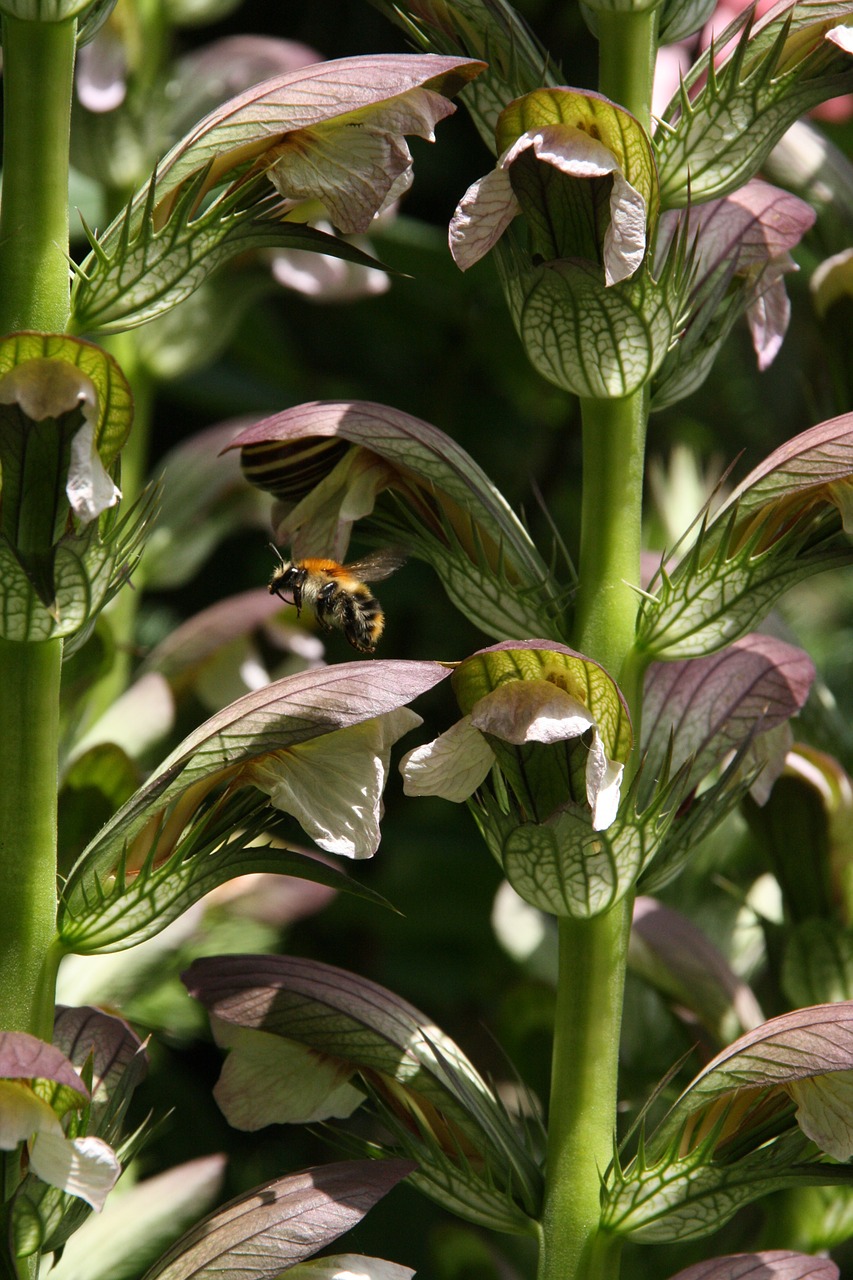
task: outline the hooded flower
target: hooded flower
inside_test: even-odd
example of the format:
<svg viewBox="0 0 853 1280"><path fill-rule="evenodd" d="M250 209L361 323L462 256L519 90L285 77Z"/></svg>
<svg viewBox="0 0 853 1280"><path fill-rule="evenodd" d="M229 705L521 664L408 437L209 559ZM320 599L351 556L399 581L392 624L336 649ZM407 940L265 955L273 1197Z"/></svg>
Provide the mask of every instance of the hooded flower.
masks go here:
<svg viewBox="0 0 853 1280"><path fill-rule="evenodd" d="M544 679L505 683L477 701L470 713L431 743L410 751L400 763L407 795L438 795L457 802L467 799L480 786L498 760L488 740L493 737L516 747L531 743L554 744L579 740L589 733L585 767L586 801L591 811L593 830L604 830L613 823L617 811L624 765L608 759L596 720L585 705L569 693Z"/></svg>
<svg viewBox="0 0 853 1280"><path fill-rule="evenodd" d="M524 212L530 232L532 261L578 260L603 267L606 287L632 277L641 265L657 212L657 181L650 141L636 118L599 95L561 88L537 90L514 101L501 114L495 131L499 157L496 168L470 188L459 205L450 226L450 248L457 263L464 271L493 248L516 216Z"/></svg>
<svg viewBox="0 0 853 1280"><path fill-rule="evenodd" d="M790 305L784 285L784 275L799 270L790 253L815 222L815 213L804 201L757 178L728 196L691 207L688 211L667 211L661 217L655 262L660 267L679 228L685 225L695 244L694 278L687 334L694 326L700 333L709 326L717 310L737 290L740 294L740 309L745 310L760 371L770 366L781 346L790 318Z"/></svg>
<svg viewBox="0 0 853 1280"><path fill-rule="evenodd" d="M57 450L68 448L70 453L65 481L66 495L72 510L82 523L89 523L103 511L115 505L121 497L120 491L104 468L96 443L96 434L101 415L97 391L92 380L69 362L44 357L29 360L15 366L0 382L0 404L17 407L24 418L35 424L49 420L57 422ZM62 439L68 430L63 424L75 415L82 419L67 442Z"/></svg>
<svg viewBox="0 0 853 1280"><path fill-rule="evenodd" d="M543 822L567 809L577 811L579 801L591 816L593 831L605 830L615 820L624 765L614 757L627 755L630 745L630 730L619 691L600 666L561 646L543 641L502 643L473 656L458 668L452 680L464 717L436 740L407 754L401 765L407 795L437 794L456 802L469 798L481 785L497 763L516 795L523 821Z"/></svg>
<svg viewBox="0 0 853 1280"><path fill-rule="evenodd" d="M80 1108L89 1100L88 1092L68 1059L57 1049L25 1033L8 1032L0 1036L0 1071L6 1072L5 1078L0 1078L0 1150L12 1152L25 1143L26 1165L30 1172L43 1181L85 1201L98 1211L122 1170L114 1152L106 1142L95 1136L67 1137L59 1115ZM53 1107L43 1095L46 1091L53 1100Z"/></svg>
<svg viewBox="0 0 853 1280"><path fill-rule="evenodd" d="M647 204L642 194L631 185L612 150L580 128L560 123L525 131L499 158L496 168L469 188L451 220L449 239L451 252L459 268L466 270L493 248L512 220L525 210L523 178L513 175L513 166L534 160L551 167L555 173L589 184L589 194L579 197L596 210L595 219L605 227L600 248L607 286L632 276L642 263L646 247ZM595 180L599 187L611 186L606 208L594 186ZM543 188L548 185L548 177L543 177ZM569 252L556 256L575 256Z"/></svg>

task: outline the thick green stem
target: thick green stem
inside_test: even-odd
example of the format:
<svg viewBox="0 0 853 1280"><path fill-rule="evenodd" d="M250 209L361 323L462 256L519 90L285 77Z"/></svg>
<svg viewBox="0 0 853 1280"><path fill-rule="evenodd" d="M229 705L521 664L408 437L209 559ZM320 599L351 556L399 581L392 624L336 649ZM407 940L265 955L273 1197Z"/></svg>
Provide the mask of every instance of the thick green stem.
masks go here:
<svg viewBox="0 0 853 1280"><path fill-rule="evenodd" d="M639 598L642 503L647 398L642 391L620 400L582 400L583 436L583 489L575 643L578 650L602 663L618 681L633 651ZM637 689L623 689L633 712L639 710Z"/></svg>
<svg viewBox="0 0 853 1280"><path fill-rule="evenodd" d="M57 767L61 642L19 643L0 640L0 723L3 727L3 766L0 792L0 1029L27 1031L48 1040L52 1039L55 967L57 792Z"/></svg>
<svg viewBox="0 0 853 1280"><path fill-rule="evenodd" d="M612 1158L618 1067L618 1053L627 944L631 915L631 904L623 900L607 914L588 920L559 920L560 957L551 1094L548 1127L548 1154L539 1273L540 1280L617 1280L617 1257L599 1233L600 1205L600 1178Z"/></svg>
<svg viewBox="0 0 853 1280"><path fill-rule="evenodd" d="M64 332L69 314L68 205L69 139L75 44L75 21L51 24L20 20L3 16L4 142L3 196L0 211L0 333L21 329Z"/></svg>
<svg viewBox="0 0 853 1280"><path fill-rule="evenodd" d="M56 917L57 775L61 642L21 643L0 640L0 723L3 729L4 749L0 799L0 1029L24 1030L49 1040L52 1036L55 977L58 954L55 938ZM69 139L76 28L74 21L53 24L20 20L4 15L2 24L4 71L4 158L2 206L0 210L0 333L20 329L64 331L69 311L68 208Z"/></svg>
<svg viewBox="0 0 853 1280"><path fill-rule="evenodd" d="M648 131L651 123L652 89L657 48L658 12L657 8L639 13L601 13L597 14L599 39L599 88L602 93L634 114Z"/></svg>
<svg viewBox="0 0 853 1280"><path fill-rule="evenodd" d="M539 1280L615 1280L618 1276L618 1243L600 1234L600 1179L611 1158L616 1124L618 1058L627 945L634 899L630 893L605 915L588 920L561 919L559 923L560 958L548 1132L548 1155ZM646 398L640 393L624 400L583 401L584 458L581 538L575 648L602 664L628 687L622 688L639 723L641 671L633 660L639 574Z"/></svg>

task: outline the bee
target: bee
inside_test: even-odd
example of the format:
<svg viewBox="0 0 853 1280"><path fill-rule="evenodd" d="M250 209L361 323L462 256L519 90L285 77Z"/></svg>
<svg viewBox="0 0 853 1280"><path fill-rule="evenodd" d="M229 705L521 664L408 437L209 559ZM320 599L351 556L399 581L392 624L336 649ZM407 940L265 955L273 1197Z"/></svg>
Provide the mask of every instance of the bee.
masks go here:
<svg viewBox="0 0 853 1280"><path fill-rule="evenodd" d="M382 549L348 565L330 559L308 558L296 561L284 561L277 549L273 547L281 562L274 570L269 583L269 592L296 606L297 617L306 603L313 608L318 623L324 630L341 629L350 645L363 652L373 652L382 634L385 620L381 606L365 583L387 579L404 561L407 555L399 548Z"/></svg>

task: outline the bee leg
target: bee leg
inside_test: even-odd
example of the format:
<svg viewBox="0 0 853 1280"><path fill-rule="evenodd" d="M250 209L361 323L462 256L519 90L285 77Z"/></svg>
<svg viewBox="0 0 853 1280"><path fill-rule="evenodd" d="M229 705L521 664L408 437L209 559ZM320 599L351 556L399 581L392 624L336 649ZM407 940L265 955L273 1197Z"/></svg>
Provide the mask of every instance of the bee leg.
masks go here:
<svg viewBox="0 0 853 1280"><path fill-rule="evenodd" d="M338 588L336 583L332 581L327 583L318 591L314 605L314 611L318 624L325 630L332 630L332 625L327 617L333 608L335 598L338 593Z"/></svg>
<svg viewBox="0 0 853 1280"><path fill-rule="evenodd" d="M301 575L294 575L291 585L291 591L294 607L295 605L297 618L300 618L303 605L303 593L304 577Z"/></svg>
<svg viewBox="0 0 853 1280"><path fill-rule="evenodd" d="M375 648L371 628L366 622L361 609L349 596L344 596L342 603L342 628L349 643L355 648L362 652L371 653Z"/></svg>

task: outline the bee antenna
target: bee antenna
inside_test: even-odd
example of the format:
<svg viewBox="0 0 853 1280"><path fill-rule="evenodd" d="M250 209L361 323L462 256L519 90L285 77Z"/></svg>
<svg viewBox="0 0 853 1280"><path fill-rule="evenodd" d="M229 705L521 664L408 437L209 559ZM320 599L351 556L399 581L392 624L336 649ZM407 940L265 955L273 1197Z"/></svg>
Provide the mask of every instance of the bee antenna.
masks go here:
<svg viewBox="0 0 853 1280"><path fill-rule="evenodd" d="M282 565L285 561L281 554L280 550L271 542L267 545L269 545L272 550Z"/></svg>

